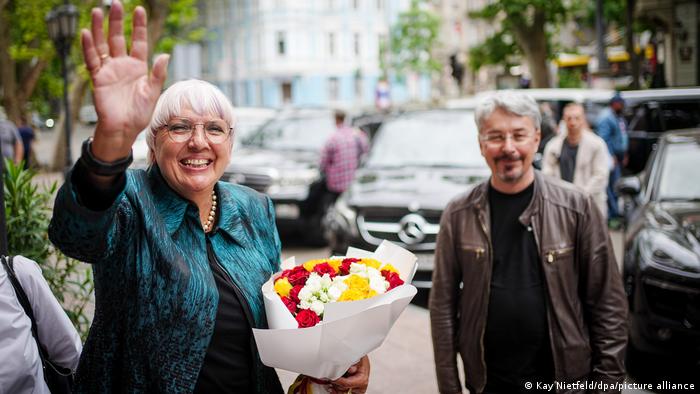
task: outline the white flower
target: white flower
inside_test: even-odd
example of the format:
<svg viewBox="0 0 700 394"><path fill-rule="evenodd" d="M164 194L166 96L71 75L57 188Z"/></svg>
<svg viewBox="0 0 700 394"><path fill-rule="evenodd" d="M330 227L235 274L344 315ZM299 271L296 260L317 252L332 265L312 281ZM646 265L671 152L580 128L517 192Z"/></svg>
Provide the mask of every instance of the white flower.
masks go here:
<svg viewBox="0 0 700 394"><path fill-rule="evenodd" d="M324 309L325 304L322 302L318 300L314 300L311 305L310 309L320 316L322 316Z"/></svg>
<svg viewBox="0 0 700 394"><path fill-rule="evenodd" d="M337 301L340 297L349 287L343 282L348 276L336 276L333 280L331 285L328 289L328 295L331 301Z"/></svg>

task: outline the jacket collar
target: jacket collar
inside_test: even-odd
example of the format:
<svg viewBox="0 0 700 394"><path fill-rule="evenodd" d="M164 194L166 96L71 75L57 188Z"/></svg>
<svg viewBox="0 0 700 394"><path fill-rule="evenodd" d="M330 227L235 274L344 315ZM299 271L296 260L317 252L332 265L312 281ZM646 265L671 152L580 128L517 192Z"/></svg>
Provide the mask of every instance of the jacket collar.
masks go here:
<svg viewBox="0 0 700 394"><path fill-rule="evenodd" d="M532 217L540 210L546 196L546 192L543 186L544 179L540 171L535 169L534 187L532 200L526 209L522 213L519 218L520 222L524 225L529 225ZM487 181L482 183L476 187L472 195L474 206L478 214L484 221L486 226L490 227L490 211L488 195L489 186L491 177Z"/></svg>
<svg viewBox="0 0 700 394"><path fill-rule="evenodd" d="M159 215L163 220L169 235L172 236L181 226L186 215L191 215L194 220L199 220L197 207L191 202L185 199L175 192L167 183L157 165L152 165L148 172L148 177L150 181L153 193L153 202ZM249 237L246 233L241 210L231 189L223 186L221 181L215 185L218 201L218 218L212 234L220 230L228 235L241 246L249 246Z"/></svg>

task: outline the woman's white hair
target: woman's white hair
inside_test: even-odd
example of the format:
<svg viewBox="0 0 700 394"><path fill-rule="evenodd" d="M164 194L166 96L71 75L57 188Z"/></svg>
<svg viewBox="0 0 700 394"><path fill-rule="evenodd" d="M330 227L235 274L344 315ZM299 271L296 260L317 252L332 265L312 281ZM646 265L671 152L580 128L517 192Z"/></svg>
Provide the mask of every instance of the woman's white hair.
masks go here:
<svg viewBox="0 0 700 394"><path fill-rule="evenodd" d="M149 162L153 162L152 152L155 148L155 138L157 131L174 117L181 116L182 110L187 107L199 116L209 115L220 118L227 122L231 128L235 128L235 120L233 106L227 97L214 85L202 80L191 79L174 83L161 94L155 108L151 121L147 130L146 140L149 148ZM234 143L232 134L229 143Z"/></svg>
<svg viewBox="0 0 700 394"><path fill-rule="evenodd" d="M512 114L520 116L525 116L531 118L536 129L540 129L540 126L542 117L537 102L529 95L525 93L505 90L503 91L498 91L479 102L475 111L475 119L480 132L481 130L483 121L495 111L500 109Z"/></svg>

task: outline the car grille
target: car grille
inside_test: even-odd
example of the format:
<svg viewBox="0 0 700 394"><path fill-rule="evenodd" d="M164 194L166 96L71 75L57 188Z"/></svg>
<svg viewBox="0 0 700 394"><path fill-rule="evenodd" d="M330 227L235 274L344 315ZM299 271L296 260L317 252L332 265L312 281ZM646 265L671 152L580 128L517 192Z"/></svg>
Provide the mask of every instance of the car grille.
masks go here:
<svg viewBox="0 0 700 394"><path fill-rule="evenodd" d="M644 283L644 289L649 310L656 315L676 321L687 328L696 328L700 329L700 289L678 285L652 278L645 278Z"/></svg>
<svg viewBox="0 0 700 394"><path fill-rule="evenodd" d="M373 245L378 245L383 240L387 240L413 251L431 251L435 249L435 244L439 227L440 211L420 211L412 212L407 209L397 208L366 208L359 211L357 222L359 231L364 241Z"/></svg>
<svg viewBox="0 0 700 394"><path fill-rule="evenodd" d="M264 174L242 173L229 173L227 174L229 182L240 184L251 188L259 192L263 193L267 192L267 190L272 183L272 176Z"/></svg>

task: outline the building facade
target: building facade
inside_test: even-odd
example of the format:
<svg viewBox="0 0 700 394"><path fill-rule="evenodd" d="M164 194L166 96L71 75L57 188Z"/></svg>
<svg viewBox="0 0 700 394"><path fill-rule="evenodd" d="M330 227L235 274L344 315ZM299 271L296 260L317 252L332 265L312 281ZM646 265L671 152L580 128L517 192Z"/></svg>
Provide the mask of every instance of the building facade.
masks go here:
<svg viewBox="0 0 700 394"><path fill-rule="evenodd" d="M210 32L202 48L202 77L216 84L239 106L281 107L286 105L305 106L338 106L348 108L368 107L374 105L377 86L382 76L380 64L380 45L388 39L390 27L401 11L408 9L411 0L207 0L200 3L200 12L205 26ZM390 96L394 104L410 101L424 101L430 98L430 80L426 77L395 78L389 73Z"/></svg>

